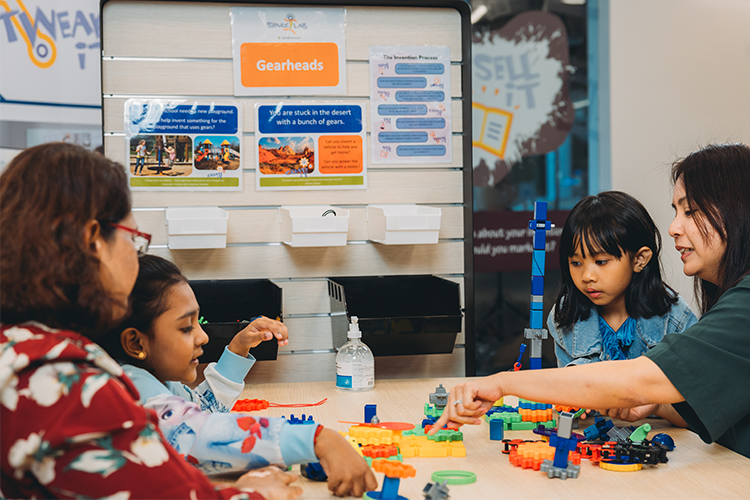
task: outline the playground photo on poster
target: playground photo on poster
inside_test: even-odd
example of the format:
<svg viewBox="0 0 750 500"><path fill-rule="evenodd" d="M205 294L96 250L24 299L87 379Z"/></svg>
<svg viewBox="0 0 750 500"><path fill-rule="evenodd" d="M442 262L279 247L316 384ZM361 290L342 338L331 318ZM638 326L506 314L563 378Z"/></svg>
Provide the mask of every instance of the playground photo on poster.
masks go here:
<svg viewBox="0 0 750 500"><path fill-rule="evenodd" d="M265 175L292 175L296 174L305 175L313 172L315 168L315 143L311 137L264 137L259 140L258 161L260 172Z"/></svg>
<svg viewBox="0 0 750 500"><path fill-rule="evenodd" d="M130 139L129 154L129 171L132 176L189 176L192 172L192 141L190 137L185 135L135 135Z"/></svg>
<svg viewBox="0 0 750 500"><path fill-rule="evenodd" d="M220 171L229 170L237 170L240 166L240 145L238 136L215 136L195 136L195 167L199 170L216 170Z"/></svg>

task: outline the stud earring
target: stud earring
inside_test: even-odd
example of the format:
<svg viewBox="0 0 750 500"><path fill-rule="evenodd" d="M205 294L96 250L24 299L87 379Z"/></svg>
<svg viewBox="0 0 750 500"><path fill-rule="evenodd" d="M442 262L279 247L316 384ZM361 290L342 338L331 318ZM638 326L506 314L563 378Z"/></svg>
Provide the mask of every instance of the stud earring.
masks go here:
<svg viewBox="0 0 750 500"><path fill-rule="evenodd" d="M142 351L138 353L137 356L138 359L142 360L146 358L146 353Z"/></svg>

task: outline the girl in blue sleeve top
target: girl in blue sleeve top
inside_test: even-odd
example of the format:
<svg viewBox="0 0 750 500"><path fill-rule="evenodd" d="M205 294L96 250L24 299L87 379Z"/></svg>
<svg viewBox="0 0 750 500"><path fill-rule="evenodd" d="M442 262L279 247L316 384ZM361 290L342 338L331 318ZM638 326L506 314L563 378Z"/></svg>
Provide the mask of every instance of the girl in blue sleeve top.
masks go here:
<svg viewBox="0 0 750 500"><path fill-rule="evenodd" d="M547 323L555 345L558 367L607 360L633 359L645 354L668 334L682 332L697 321L686 302L662 281L659 260L661 237L645 207L633 197L622 192L611 191L584 198L571 211L564 226L560 243L561 289Z"/></svg>

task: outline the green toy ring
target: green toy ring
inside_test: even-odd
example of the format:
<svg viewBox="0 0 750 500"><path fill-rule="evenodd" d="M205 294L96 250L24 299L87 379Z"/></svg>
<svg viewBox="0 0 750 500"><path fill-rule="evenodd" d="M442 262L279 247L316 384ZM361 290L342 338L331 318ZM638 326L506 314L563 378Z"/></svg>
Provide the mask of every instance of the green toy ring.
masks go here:
<svg viewBox="0 0 750 500"><path fill-rule="evenodd" d="M476 482L477 477L475 473L469 471L453 470L445 470L443 471L438 471L433 473L431 477L433 482L440 483L444 481L449 485L457 485L470 484Z"/></svg>

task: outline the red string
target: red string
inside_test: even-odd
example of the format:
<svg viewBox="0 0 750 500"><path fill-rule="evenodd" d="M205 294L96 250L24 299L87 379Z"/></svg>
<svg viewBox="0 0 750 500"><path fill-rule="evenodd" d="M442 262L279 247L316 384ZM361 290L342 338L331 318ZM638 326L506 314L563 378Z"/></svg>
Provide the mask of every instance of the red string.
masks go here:
<svg viewBox="0 0 750 500"><path fill-rule="evenodd" d="M299 408L323 405L328 400L325 398L317 403L307 404L284 404L270 403L266 400L252 399L248 399L238 400L233 407L231 411L240 412L249 412L262 410L271 407Z"/></svg>
<svg viewBox="0 0 750 500"><path fill-rule="evenodd" d="M319 406L323 404L327 401L327 398L322 399L322 400L315 403L309 404L283 404L269 403L270 408L271 407L279 407L298 408L304 407Z"/></svg>

